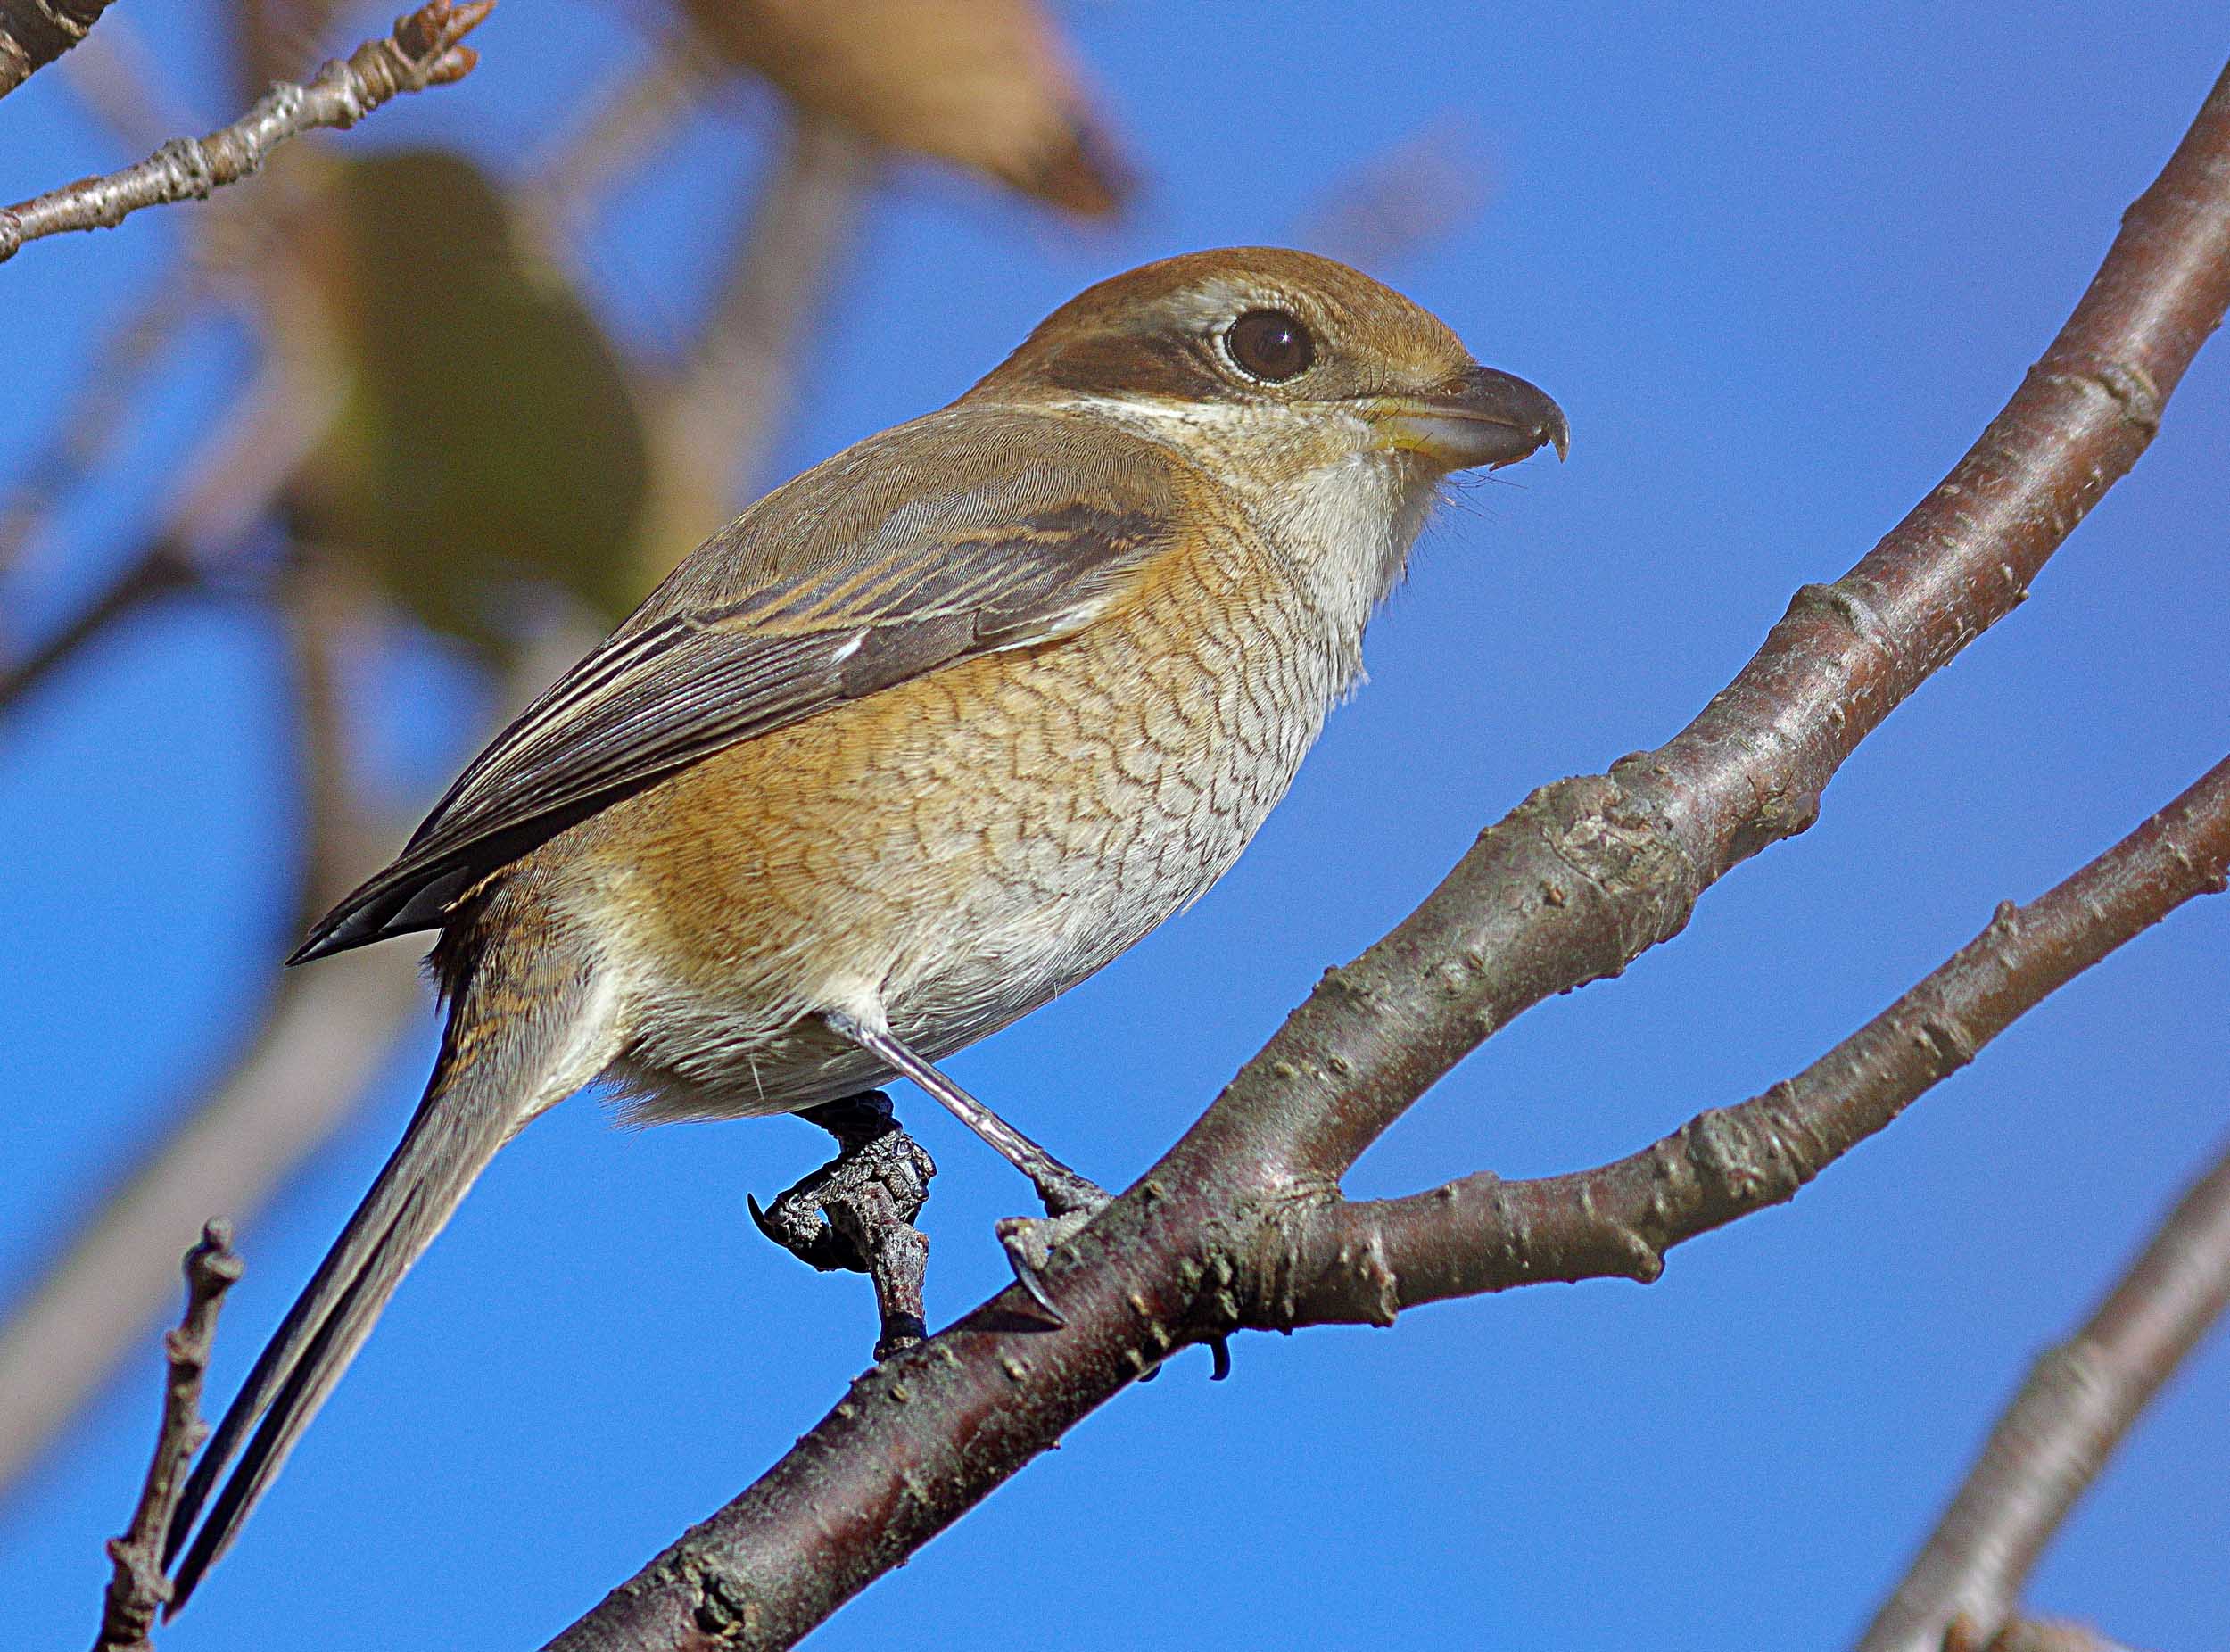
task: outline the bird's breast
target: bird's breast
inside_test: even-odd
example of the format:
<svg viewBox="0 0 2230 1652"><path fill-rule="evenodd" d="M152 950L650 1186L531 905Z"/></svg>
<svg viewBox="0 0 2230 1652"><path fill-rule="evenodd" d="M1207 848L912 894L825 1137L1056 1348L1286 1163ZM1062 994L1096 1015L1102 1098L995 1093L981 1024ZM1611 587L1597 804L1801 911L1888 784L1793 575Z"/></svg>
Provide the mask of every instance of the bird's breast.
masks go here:
<svg viewBox="0 0 2230 1652"><path fill-rule="evenodd" d="M729 1088L737 1111L804 1106L863 1086L822 1037L793 1034L801 1019L871 992L897 1031L934 1058L995 1029L1089 975L1203 891L1231 864L1284 791L1355 667L1357 637L1341 632L1246 522L1233 515L1200 542L1162 558L1123 606L1064 641L970 659L731 748L590 822L573 884L638 986L638 1070L683 1073L700 1095Z"/></svg>

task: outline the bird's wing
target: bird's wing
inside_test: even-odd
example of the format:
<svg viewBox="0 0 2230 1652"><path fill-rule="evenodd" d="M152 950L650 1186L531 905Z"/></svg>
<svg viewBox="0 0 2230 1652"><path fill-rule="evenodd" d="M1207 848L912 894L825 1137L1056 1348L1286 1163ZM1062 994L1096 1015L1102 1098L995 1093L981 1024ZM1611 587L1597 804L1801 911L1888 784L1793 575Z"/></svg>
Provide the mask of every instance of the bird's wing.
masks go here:
<svg viewBox="0 0 2230 1652"><path fill-rule="evenodd" d="M1148 442L1064 430L1077 420L952 408L860 444L770 494L681 566L615 633L569 671L466 769L395 861L321 920L292 962L442 922L457 899L483 877L602 807L721 749L979 654L1058 640L1108 609L1171 539L1175 461Z"/></svg>

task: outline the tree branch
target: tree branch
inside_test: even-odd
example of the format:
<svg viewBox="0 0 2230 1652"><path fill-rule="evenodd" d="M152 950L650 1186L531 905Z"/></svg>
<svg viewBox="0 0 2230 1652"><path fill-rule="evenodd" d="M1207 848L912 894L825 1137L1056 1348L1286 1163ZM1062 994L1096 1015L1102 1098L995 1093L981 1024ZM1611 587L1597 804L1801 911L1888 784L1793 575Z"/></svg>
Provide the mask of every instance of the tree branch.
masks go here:
<svg viewBox="0 0 2230 1652"><path fill-rule="evenodd" d="M1740 861L1812 824L1825 785L1859 742L1937 670L2016 606L2056 547L2152 441L2167 399L2230 301L2230 71L2225 72L2161 176L2131 208L2102 268L2043 359L1952 473L1840 581L1801 590L1757 655L1684 731L1660 749L1622 759L1608 773L1545 786L1481 840L1416 913L1355 963L1332 974L1218 1103L1219 1151L1261 1160L1267 1176L1330 1185L1441 1074L1515 1015L1549 995L1612 975L1684 926L1701 892Z"/></svg>
<svg viewBox="0 0 2230 1652"><path fill-rule="evenodd" d="M237 121L199 139L176 139L145 161L108 176L85 178L0 211L0 263L30 241L62 232L114 227L131 212L153 205L200 198L255 172L271 150L287 139L319 128L347 128L394 96L457 81L475 67L478 54L460 42L491 10L493 0L432 0L399 21L390 36L363 43L348 58L329 61L307 86L277 84Z"/></svg>
<svg viewBox="0 0 2230 1652"><path fill-rule="evenodd" d="M1004 1294L937 1336L872 1370L761 1481L669 1549L550 1645L553 1652L704 1645L787 1646L936 1534L1173 1348L1237 1325L1239 1267L1269 1226L1332 1196L1339 1173L1441 1074L1511 1017L1549 995L1608 975L1681 927L1700 891L1740 860L1809 823L1836 766L1917 685L2017 602L2052 550L2149 442L2166 400L2230 299L2230 74L2225 74L2161 176L2130 211L2103 267L2046 356L1952 475L1841 582L1804 591L1744 672L1673 742L1597 776L1547 787L1488 833L1419 910L1350 967L1334 971L1168 1156L1052 1259L1045 1278L1068 1323L1054 1332Z"/></svg>
<svg viewBox="0 0 2230 1652"><path fill-rule="evenodd" d="M1735 1107L1707 1111L1648 1149L1594 1170L1514 1183L1479 1174L1404 1199L1323 1204L1268 1233L1254 1289L1242 1293L1248 1326L1279 1329L1324 1323L1390 1323L1399 1310L1421 1302L1536 1283L1613 1276L1655 1280L1666 1249L1764 1207L1788 1200L1832 1161L1892 1122L1912 1102L1962 1066L2022 1013L2187 900L2223 890L2230 866L2230 758L2226 758L2118 844L2025 908L2005 904L1978 936L1879 1015L1796 1076ZM2226 1170L2223 1221L2230 1240L2230 1170ZM2216 1264L2230 1269L2230 1245Z"/></svg>
<svg viewBox="0 0 2230 1652"><path fill-rule="evenodd" d="M231 1250L229 1225L216 1219L204 1226L200 1242L185 1254L187 1304L180 1325L164 1336L168 1375L158 1441L140 1498L126 1532L107 1544L114 1573L105 1593L103 1623L93 1652L152 1652L149 1636L157 1614L172 1590L162 1565L162 1549L187 1465L209 1431L200 1414L200 1399L216 1321L225 1293L243 1276L243 1262Z"/></svg>
<svg viewBox="0 0 2230 1652"><path fill-rule="evenodd" d="M0 0L0 97L4 97L37 71L83 40L112 0Z"/></svg>
<svg viewBox="0 0 2230 1652"><path fill-rule="evenodd" d="M2044 1547L2161 1385L2230 1303L2230 1151L2185 1193L2093 1316L2070 1339L2039 1356L1937 1528L1861 1641L1858 1652L1939 1652L1953 1630L1969 1644L1994 1643L2016 1610L2020 1590Z"/></svg>

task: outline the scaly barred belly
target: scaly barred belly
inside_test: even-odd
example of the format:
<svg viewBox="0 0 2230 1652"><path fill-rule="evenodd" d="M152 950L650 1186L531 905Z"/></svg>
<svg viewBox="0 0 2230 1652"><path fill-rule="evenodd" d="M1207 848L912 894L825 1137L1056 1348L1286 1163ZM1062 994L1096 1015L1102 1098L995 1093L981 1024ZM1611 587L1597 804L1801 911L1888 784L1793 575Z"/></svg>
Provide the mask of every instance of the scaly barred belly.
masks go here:
<svg viewBox="0 0 2230 1652"><path fill-rule="evenodd" d="M549 863L555 893L602 943L632 1011L628 1050L615 1070L648 1119L788 1111L872 1087L888 1071L821 1025L821 1010L879 1008L898 1037L934 1060L998 1028L1087 977L1201 894L1231 864L1286 789L1354 665L1354 640L1327 635L1283 581L1196 563L1070 641L971 660L730 749L575 829Z"/></svg>

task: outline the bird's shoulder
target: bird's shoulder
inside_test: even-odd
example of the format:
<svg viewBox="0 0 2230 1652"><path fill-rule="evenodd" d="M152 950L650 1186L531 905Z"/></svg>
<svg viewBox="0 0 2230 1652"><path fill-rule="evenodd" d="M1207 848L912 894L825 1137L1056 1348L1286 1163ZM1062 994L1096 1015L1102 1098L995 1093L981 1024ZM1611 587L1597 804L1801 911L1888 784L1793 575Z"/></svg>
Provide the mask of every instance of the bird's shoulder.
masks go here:
<svg viewBox="0 0 2230 1652"><path fill-rule="evenodd" d="M955 550L995 541L1009 545L1012 556L1090 561L1104 541L1169 540L1173 525L1190 516L1209 480L1174 449L1115 422L1030 404L962 402L864 438L770 491L679 565L615 633L614 642L679 614L728 607L758 591L785 590L897 559L948 560Z"/></svg>

